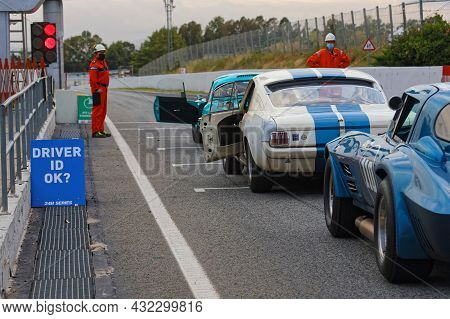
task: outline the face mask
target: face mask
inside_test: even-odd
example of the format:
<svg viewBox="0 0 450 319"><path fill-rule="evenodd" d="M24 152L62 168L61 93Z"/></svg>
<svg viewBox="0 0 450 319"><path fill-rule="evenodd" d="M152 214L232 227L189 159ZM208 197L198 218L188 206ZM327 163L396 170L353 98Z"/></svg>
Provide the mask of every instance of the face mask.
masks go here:
<svg viewBox="0 0 450 319"><path fill-rule="evenodd" d="M98 60L103 61L101 60L105 60L106 56L104 53L100 53L99 55L98 53Z"/></svg>
<svg viewBox="0 0 450 319"><path fill-rule="evenodd" d="M334 44L332 43L327 43L326 46L329 50L333 50L334 46Z"/></svg>

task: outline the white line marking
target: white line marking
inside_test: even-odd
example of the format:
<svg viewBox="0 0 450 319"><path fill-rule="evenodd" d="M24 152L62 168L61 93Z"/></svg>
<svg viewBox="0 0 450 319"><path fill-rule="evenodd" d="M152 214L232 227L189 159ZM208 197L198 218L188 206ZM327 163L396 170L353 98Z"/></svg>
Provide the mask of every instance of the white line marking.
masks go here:
<svg viewBox="0 0 450 319"><path fill-rule="evenodd" d="M198 147L170 147L168 148L157 148L157 151L176 150L174 149L197 149L202 150L202 148Z"/></svg>
<svg viewBox="0 0 450 319"><path fill-rule="evenodd" d="M114 139L120 150L152 213L156 221L182 272L195 298L202 299L212 299L220 297L192 250L177 227L158 195L154 188L143 171L129 146L120 133L112 121L106 116L106 122Z"/></svg>
<svg viewBox="0 0 450 319"><path fill-rule="evenodd" d="M207 165L222 165L222 162L213 162L209 163L194 163L178 164L172 164L173 167L177 167L190 166Z"/></svg>
<svg viewBox="0 0 450 319"><path fill-rule="evenodd" d="M197 193L204 193L208 190L234 190L249 189L249 187L224 187L222 188L194 188L194 191Z"/></svg>
<svg viewBox="0 0 450 319"><path fill-rule="evenodd" d="M128 124L177 124L179 123L162 122L157 122L149 121L147 122L115 122L113 123L117 125ZM189 124L184 124L187 125ZM181 122L180 124L182 124Z"/></svg>
<svg viewBox="0 0 450 319"><path fill-rule="evenodd" d="M183 138L187 138L191 139L193 137L189 136L164 136L162 137L148 136L145 138L150 139L168 139Z"/></svg>

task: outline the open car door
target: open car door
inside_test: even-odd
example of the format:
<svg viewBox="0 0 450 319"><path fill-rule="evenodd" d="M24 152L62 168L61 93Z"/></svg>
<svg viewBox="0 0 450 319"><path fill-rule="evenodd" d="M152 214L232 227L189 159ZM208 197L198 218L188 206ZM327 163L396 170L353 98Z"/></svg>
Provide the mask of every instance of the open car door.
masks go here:
<svg viewBox="0 0 450 319"><path fill-rule="evenodd" d="M201 115L202 110L206 102L202 100L194 101L188 101L186 97L185 87L183 82L183 90L180 97L170 96L156 96L153 108L155 116L156 121L161 122L192 124L198 121L198 119Z"/></svg>
<svg viewBox="0 0 450 319"><path fill-rule="evenodd" d="M154 104L154 109L155 117L158 122L163 122L178 123L191 124L196 123L198 119L201 112L195 105L194 103L189 103L185 97L161 96L156 96Z"/></svg>
<svg viewBox="0 0 450 319"><path fill-rule="evenodd" d="M203 139L204 153L207 162L211 162L235 155L240 152L241 142L241 133L238 125L242 117L242 113L239 107L239 100L236 92L234 83L229 83L221 87L217 88L212 97L209 113L201 118L200 127Z"/></svg>

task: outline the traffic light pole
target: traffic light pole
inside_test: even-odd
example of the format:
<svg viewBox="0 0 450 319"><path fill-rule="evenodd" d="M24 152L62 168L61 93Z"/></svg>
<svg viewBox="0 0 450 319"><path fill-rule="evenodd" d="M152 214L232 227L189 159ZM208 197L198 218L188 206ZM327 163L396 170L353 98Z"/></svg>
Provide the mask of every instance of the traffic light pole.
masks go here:
<svg viewBox="0 0 450 319"><path fill-rule="evenodd" d="M10 29L9 12L0 12L0 60L4 60L6 58L10 59Z"/></svg>
<svg viewBox="0 0 450 319"><path fill-rule="evenodd" d="M63 19L63 5L62 0L47 0L44 2L43 9L44 21L56 24L56 28L57 32L56 36L57 42L57 62L53 63L48 66L48 72L54 79L56 88L60 89L64 88L63 86L64 72L64 65L63 42L64 28Z"/></svg>

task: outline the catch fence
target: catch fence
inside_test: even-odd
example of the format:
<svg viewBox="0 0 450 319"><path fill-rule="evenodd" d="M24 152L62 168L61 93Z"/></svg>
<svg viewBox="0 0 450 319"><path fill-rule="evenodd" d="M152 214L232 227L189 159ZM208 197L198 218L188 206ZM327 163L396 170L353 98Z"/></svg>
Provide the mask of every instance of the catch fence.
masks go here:
<svg viewBox="0 0 450 319"><path fill-rule="evenodd" d="M378 48L389 44L393 38L402 34L411 27L420 26L426 18L440 13L448 22L450 15L450 1L424 1L426 0L386 6L334 14L282 24L278 24L262 29L227 36L222 38L185 47L164 55L142 67L139 71L140 76L159 74L184 66L191 61L202 59L215 59L249 52L262 51L278 51L286 53L290 52L295 53L310 52L317 49L323 45L323 39L328 32L333 32L336 36L340 47L346 49L353 47L363 46L368 38L372 39Z"/></svg>

